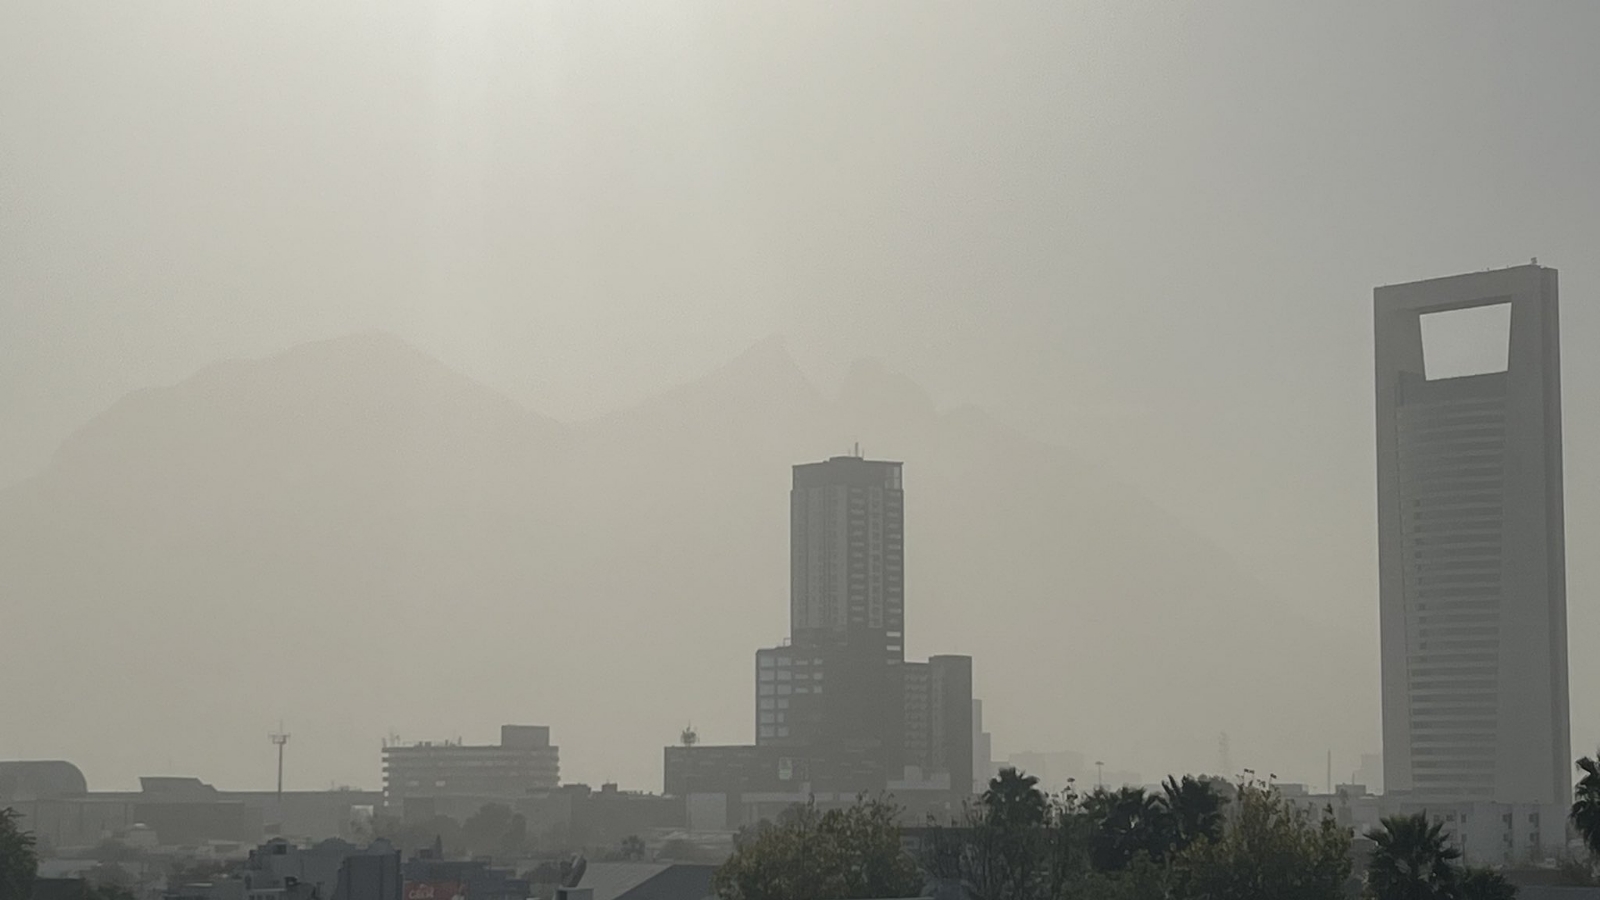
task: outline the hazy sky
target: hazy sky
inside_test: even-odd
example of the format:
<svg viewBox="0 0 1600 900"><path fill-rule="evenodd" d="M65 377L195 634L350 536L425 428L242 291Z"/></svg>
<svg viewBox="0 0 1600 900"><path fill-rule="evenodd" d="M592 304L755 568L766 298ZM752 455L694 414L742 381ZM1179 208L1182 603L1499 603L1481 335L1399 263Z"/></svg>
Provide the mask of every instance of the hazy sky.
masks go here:
<svg viewBox="0 0 1600 900"><path fill-rule="evenodd" d="M1596 397L1600 220L1600 5L1580 3L1187 3L554 5L500 4L133 4L22 2L0 6L0 484L37 470L63 436L128 390L178 380L207 363L360 329L387 328L534 408L564 419L589 418L706 371L766 335L781 333L824 386L856 355L879 356L949 405L975 401L1026 430L1095 456L1223 545L1293 603L1329 621L1376 621L1370 308L1373 285L1526 262L1533 255L1562 275L1572 654L1579 661L1600 631L1592 601L1600 576L1584 553L1600 535ZM1574 692L1575 751L1600 740L1600 715ZM1376 716L1376 674L1352 681Z"/></svg>

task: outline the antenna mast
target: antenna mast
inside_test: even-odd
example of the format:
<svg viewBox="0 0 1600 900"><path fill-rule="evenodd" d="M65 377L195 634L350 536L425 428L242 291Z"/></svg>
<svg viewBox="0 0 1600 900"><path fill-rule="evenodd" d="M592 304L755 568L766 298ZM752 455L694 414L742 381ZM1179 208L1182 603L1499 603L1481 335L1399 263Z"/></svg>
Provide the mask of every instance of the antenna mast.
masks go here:
<svg viewBox="0 0 1600 900"><path fill-rule="evenodd" d="M281 812L283 784L284 749L291 736L283 730L281 719L277 731L269 734L269 741L277 747L277 773L276 802Z"/></svg>

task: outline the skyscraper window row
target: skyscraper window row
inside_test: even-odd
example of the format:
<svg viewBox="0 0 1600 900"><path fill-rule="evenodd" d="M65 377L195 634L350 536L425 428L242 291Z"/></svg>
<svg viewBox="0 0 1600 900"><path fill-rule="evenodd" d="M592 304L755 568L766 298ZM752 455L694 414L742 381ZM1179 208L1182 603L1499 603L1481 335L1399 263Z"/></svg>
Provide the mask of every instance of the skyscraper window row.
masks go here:
<svg viewBox="0 0 1600 900"><path fill-rule="evenodd" d="M1408 533L1414 533L1421 529L1431 528L1436 529L1453 525L1467 526L1480 525L1496 526L1497 531L1503 517L1503 506L1486 506L1466 506L1421 508L1409 510L1405 513L1405 520Z"/></svg>
<svg viewBox="0 0 1600 900"><path fill-rule="evenodd" d="M1399 482L1406 497L1425 495L1430 492L1449 493L1502 487L1504 482L1504 467L1498 466L1478 466L1447 470L1443 469L1422 471L1415 468L1399 473Z"/></svg>
<svg viewBox="0 0 1600 900"><path fill-rule="evenodd" d="M1467 641L1481 641L1492 638L1489 647L1498 648L1497 638L1500 632L1499 626L1438 626L1422 627L1420 624L1408 631L1420 650L1430 646L1460 649L1465 646Z"/></svg>
<svg viewBox="0 0 1600 900"><path fill-rule="evenodd" d="M1501 574L1499 565L1486 565L1471 569L1459 569L1455 567L1439 571L1418 571L1407 579L1408 587L1456 585L1469 586L1499 583Z"/></svg>
<svg viewBox="0 0 1600 900"><path fill-rule="evenodd" d="M1412 690L1419 695L1430 695L1436 692L1448 692L1453 694L1458 692L1471 693L1475 695L1492 697L1498 694L1497 684L1490 680L1477 681L1463 680L1412 679L1408 682Z"/></svg>
<svg viewBox="0 0 1600 900"><path fill-rule="evenodd" d="M1473 492L1442 494L1438 496L1425 496L1414 498L1408 501L1412 508L1426 508L1464 506L1487 506L1500 509L1503 505L1503 492L1494 490Z"/></svg>

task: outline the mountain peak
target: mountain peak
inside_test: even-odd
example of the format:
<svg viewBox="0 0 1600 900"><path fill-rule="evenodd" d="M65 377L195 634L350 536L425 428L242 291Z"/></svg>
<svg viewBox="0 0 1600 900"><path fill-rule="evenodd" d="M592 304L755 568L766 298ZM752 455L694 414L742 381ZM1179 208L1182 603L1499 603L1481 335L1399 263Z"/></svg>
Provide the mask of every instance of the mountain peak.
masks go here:
<svg viewBox="0 0 1600 900"><path fill-rule="evenodd" d="M933 414L937 412L936 404L929 393L909 377L901 373L890 370L880 358L862 358L854 361L848 370L839 392L839 403L848 408L865 411L892 409L915 414Z"/></svg>
<svg viewBox="0 0 1600 900"><path fill-rule="evenodd" d="M800 380L809 382L793 355L783 335L774 334L759 341L747 348L722 367L722 371L744 377L760 377L766 379Z"/></svg>

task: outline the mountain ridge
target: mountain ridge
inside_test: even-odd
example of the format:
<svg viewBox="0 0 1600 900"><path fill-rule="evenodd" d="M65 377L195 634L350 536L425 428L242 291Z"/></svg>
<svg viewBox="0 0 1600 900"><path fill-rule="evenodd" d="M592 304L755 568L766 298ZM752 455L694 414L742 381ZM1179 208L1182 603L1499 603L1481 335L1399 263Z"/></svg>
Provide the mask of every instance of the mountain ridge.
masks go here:
<svg viewBox="0 0 1600 900"><path fill-rule="evenodd" d="M1253 703L1287 704L1317 693L1264 684L1225 666L1230 629L1214 617L1247 617L1287 633L1309 630L1215 545L1180 525L1153 500L1105 478L1065 450L1030 439L968 406L942 413L915 383L871 362L854 365L839 397L818 393L780 343L766 342L705 376L597 421L567 426L526 409L401 342L362 338L206 369L175 386L148 390L96 425L90 451L70 451L23 490L0 491L0 594L17 597L22 631L71 640L100 667L140 673L132 681L63 670L43 649L26 646L0 663L0 676L45 678L49 691L0 700L0 718L35 723L40 749L127 777L146 772L160 742L141 736L122 758L92 750L112 727L154 732L195 746L195 772L222 781L245 779L256 720L300 722L302 760L349 783L373 783L377 757L358 748L392 728L414 734L483 732L504 721L548 721L569 753L563 769L582 778L607 773L648 788L659 771L659 749L691 717L710 739L747 740L753 650L781 639L787 627L788 467L861 442L873 455L904 460L907 468L908 653L972 652L993 728L1030 746L1082 742L1081 722L1097 722L1130 762L1196 755L1226 724L1239 747L1285 741L1245 722ZM1184 670L1212 670L1217 694L1198 706L1173 702L1166 692ZM1305 666L1315 655L1290 644L1254 649L1264 666ZM1112 691L1102 674L1154 653L1163 672L1132 672ZM157 685L166 706L151 707L132 683ZM61 711L60 696L106 697ZM1044 697L1063 718L1037 720Z"/></svg>

